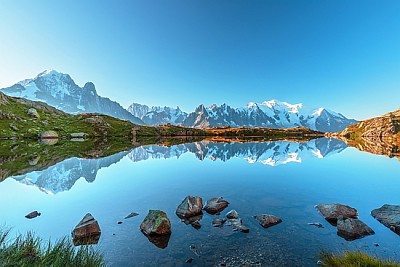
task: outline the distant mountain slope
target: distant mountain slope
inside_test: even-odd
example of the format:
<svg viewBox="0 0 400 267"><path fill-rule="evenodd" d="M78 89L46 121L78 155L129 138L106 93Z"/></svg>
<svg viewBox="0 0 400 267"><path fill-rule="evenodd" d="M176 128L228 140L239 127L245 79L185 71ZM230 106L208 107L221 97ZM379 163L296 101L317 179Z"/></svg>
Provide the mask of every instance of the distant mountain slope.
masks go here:
<svg viewBox="0 0 400 267"><path fill-rule="evenodd" d="M60 73L55 70L41 72L36 78L24 80L10 87L1 89L2 92L10 96L21 97L35 101L42 101L65 112L74 114L79 113L94 112L109 115L121 119L125 119L137 124L144 124L142 121L123 108L120 104L107 98L99 96L96 91L94 84L88 81L82 88L75 84L72 78L67 74Z"/></svg>
<svg viewBox="0 0 400 267"><path fill-rule="evenodd" d="M169 123L188 127L205 128L222 126L241 127L241 126L252 127L291 128L300 126L323 132L335 132L343 130L348 126L358 121L347 118L341 114L323 108L313 109L305 109L302 104L291 104L275 100L271 100L260 103L249 102L246 107L240 108L233 108L226 104L220 106L214 105L207 107L200 105L193 112L189 113L182 112L178 106L176 109L172 108L149 107L141 104L133 103L128 109L132 114L140 118L146 123L150 125L157 125Z"/></svg>

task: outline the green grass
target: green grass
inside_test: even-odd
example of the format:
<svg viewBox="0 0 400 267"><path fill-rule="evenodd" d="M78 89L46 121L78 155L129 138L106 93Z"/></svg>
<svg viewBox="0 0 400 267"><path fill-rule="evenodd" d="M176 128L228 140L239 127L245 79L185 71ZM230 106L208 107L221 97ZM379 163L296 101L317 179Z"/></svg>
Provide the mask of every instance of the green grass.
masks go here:
<svg viewBox="0 0 400 267"><path fill-rule="evenodd" d="M0 266L19 266L23 267L48 266L56 267L60 266L65 267L74 266L85 266L90 267L105 266L103 256L95 249L91 246L85 246L75 247L69 238L65 238L58 240L54 245L50 242L46 243L40 238L31 233L27 233L26 235L18 235L15 239L11 240L9 238L9 231L0 230Z"/></svg>
<svg viewBox="0 0 400 267"><path fill-rule="evenodd" d="M331 267L400 267L400 263L388 260L382 260L359 251L355 252L346 251L341 255L337 255L325 252L321 254L322 266Z"/></svg>

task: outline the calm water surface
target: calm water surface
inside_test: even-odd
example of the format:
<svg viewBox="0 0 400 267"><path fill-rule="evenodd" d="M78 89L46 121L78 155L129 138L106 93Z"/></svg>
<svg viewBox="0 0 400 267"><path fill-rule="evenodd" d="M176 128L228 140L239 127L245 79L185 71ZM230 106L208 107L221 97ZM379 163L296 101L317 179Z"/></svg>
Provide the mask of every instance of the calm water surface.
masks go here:
<svg viewBox="0 0 400 267"><path fill-rule="evenodd" d="M98 247L104 253L108 266L185 266L187 258L193 258L192 266L213 266L223 262L236 265L244 262L268 266L315 266L321 251L340 252L344 250L362 250L374 255L400 260L400 237L374 219L369 212L386 204L400 204L400 162L396 159L361 152L337 140L319 139L307 143L285 142L250 143L223 143L199 142L168 147L162 146L146 146L99 159L68 159L42 171L11 177L0 183L1 218L0 224L12 226L15 234L32 230L42 237L54 240L69 234L86 213L90 212L99 222L102 232ZM375 231L375 235L349 242L336 235L336 228L327 223L314 208L315 204L336 202L352 206L359 211L359 218ZM204 214L199 231L181 222L175 214L176 208L187 195L201 196L204 202L211 197L223 197L230 202L229 207L219 216ZM157 247L140 232L139 227L149 209L160 209L166 212L172 223L172 234L167 247L163 250ZM235 232L229 227L215 228L211 226L211 219L224 216L231 209L237 210L245 226L250 227L250 233ZM252 216L261 213L273 214L283 219L281 224L264 230ZM28 221L23 216L34 210L40 211L42 216ZM200 257L196 256L189 248L193 243L198 249ZM325 228L310 226L308 222L321 222ZM131 212L138 212L139 216L123 220Z"/></svg>

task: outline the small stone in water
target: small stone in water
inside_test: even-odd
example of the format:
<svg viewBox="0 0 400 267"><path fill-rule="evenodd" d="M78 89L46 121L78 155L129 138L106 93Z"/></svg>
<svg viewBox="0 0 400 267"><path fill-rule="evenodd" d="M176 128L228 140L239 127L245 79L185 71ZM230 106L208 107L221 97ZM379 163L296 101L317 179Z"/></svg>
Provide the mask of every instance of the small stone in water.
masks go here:
<svg viewBox="0 0 400 267"><path fill-rule="evenodd" d="M193 262L193 258L190 258L186 260L185 263L192 263Z"/></svg>
<svg viewBox="0 0 400 267"><path fill-rule="evenodd" d="M34 211L30 213L25 216L25 218L31 219L36 218L36 217L41 215L41 213L37 211Z"/></svg>
<svg viewBox="0 0 400 267"><path fill-rule="evenodd" d="M122 224L123 222L122 221L118 221L117 224Z"/></svg>
<svg viewBox="0 0 400 267"><path fill-rule="evenodd" d="M123 219L127 219L133 217L140 215L139 214L135 212L132 212Z"/></svg>

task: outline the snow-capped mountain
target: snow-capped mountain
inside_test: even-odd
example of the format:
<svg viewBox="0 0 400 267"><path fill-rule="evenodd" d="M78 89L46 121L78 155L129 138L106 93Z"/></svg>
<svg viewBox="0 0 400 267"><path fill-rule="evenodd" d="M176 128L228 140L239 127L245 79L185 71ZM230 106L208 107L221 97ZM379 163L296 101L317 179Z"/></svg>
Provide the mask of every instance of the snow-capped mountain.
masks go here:
<svg viewBox="0 0 400 267"><path fill-rule="evenodd" d="M274 166L286 164L292 162L300 163L311 158L322 158L339 153L347 147L345 142L335 139L320 138L322 139L314 139L306 143L284 141L266 142L256 142L238 143L234 142L228 143L220 143L205 141L177 145L168 147L155 145L143 146L134 149L127 155L131 160L135 162L151 159L160 159L177 158L186 153L191 153L200 160L208 159L226 161L232 158L240 158L245 160L249 163L260 163L266 165Z"/></svg>
<svg viewBox="0 0 400 267"><path fill-rule="evenodd" d="M35 171L23 175L13 176L11 177L22 183L38 187L42 191L49 194L55 194L61 192L70 190L79 178L83 178L88 182L93 182L96 178L98 170L109 166L120 161L124 157L129 153L125 151L107 157L94 159L70 158L56 164L43 171Z"/></svg>
<svg viewBox="0 0 400 267"><path fill-rule="evenodd" d="M143 122L126 110L118 103L107 98L99 96L96 91L94 83L88 82L81 88L77 85L69 75L58 72L54 70L50 70L41 73L33 79L24 80L10 87L1 89L2 92L10 96L17 97L22 97L31 100L44 102L59 109L68 113L77 113L94 112L109 115L121 119L125 119L137 124L143 124Z"/></svg>
<svg viewBox="0 0 400 267"><path fill-rule="evenodd" d="M133 115L141 119L145 123L149 125L163 125L169 123L176 125L181 125L186 118L188 113L181 111L179 107L175 108L167 107L156 107L158 106L149 107L149 106L136 103L132 103L127 110Z"/></svg>
<svg viewBox="0 0 400 267"><path fill-rule="evenodd" d="M207 107L200 105L196 108L194 112L188 113L182 112L179 108L175 109L165 107L163 108L150 107L134 103L128 109L132 114L142 119L146 123L150 125L158 125L168 123L190 127L205 128L209 127L222 126L241 127L239 126L256 127L291 128L301 126L324 132L335 132L340 131L348 126L357 122L356 120L346 118L342 114L331 111L324 108L310 109L303 107L303 104L292 104L275 100L271 100L260 103L249 102L245 107L239 108L233 108L226 104L220 106L214 105Z"/></svg>

